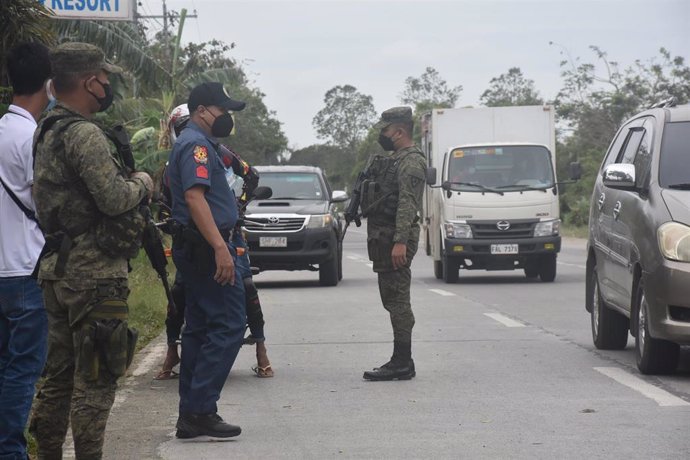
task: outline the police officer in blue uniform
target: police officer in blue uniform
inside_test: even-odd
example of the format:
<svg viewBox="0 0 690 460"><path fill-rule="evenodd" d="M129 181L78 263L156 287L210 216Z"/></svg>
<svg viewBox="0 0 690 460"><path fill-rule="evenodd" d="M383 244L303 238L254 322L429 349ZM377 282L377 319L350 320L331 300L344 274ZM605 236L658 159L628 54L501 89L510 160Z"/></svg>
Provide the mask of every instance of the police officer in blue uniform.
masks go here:
<svg viewBox="0 0 690 460"><path fill-rule="evenodd" d="M188 101L190 121L174 144L167 170L172 198L172 216L179 228L173 239L173 259L184 280L186 303L179 385L180 402L176 436L183 439L204 436L225 438L240 435L240 427L226 423L217 413L217 403L221 391L243 341L246 319L244 286L235 269L236 252L232 242L232 231L238 219L236 199L226 180L224 167L217 151L218 145L215 139L228 136L234 124L229 111L241 111L246 103L231 99L220 82L207 82L199 85L191 91Z"/></svg>

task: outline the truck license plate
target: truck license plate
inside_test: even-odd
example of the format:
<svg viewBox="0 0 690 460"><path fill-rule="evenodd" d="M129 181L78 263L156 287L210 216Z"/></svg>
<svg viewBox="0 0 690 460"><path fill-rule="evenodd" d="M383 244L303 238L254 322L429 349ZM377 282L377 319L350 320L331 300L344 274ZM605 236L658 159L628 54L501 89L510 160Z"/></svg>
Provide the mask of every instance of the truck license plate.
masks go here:
<svg viewBox="0 0 690 460"><path fill-rule="evenodd" d="M287 237L260 237L259 242L259 247L287 247Z"/></svg>
<svg viewBox="0 0 690 460"><path fill-rule="evenodd" d="M507 254L518 254L518 244L492 244L490 250L492 254L500 254L498 255Z"/></svg>

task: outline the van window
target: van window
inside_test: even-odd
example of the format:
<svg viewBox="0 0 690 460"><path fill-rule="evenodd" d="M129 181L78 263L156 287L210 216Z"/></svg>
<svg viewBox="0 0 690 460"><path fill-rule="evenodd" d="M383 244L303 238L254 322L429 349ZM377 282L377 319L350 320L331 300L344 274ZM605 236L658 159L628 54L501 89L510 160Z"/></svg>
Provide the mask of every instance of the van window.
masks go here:
<svg viewBox="0 0 690 460"><path fill-rule="evenodd" d="M645 133L641 140L633 161L635 167L636 177L636 186L639 188L646 188L648 185L650 174L652 154L651 149L651 144L653 129L653 119L647 118L643 126Z"/></svg>
<svg viewBox="0 0 690 460"><path fill-rule="evenodd" d="M690 157L690 122L675 122L673 123L666 123L664 128L659 161L659 182L661 187L670 188L690 189L690 169L688 166L688 160Z"/></svg>
<svg viewBox="0 0 690 460"><path fill-rule="evenodd" d="M634 128L631 132L626 143L625 149L620 153L618 158L617 163L632 164L643 137L644 137L645 133L644 129L640 128Z"/></svg>

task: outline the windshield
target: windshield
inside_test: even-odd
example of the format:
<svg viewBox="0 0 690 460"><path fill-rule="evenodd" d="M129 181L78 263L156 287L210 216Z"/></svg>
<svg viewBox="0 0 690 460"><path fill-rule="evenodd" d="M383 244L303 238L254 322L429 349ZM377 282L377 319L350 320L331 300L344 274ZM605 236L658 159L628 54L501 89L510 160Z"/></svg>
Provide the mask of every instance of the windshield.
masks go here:
<svg viewBox="0 0 690 460"><path fill-rule="evenodd" d="M690 159L690 122L677 122L673 123L667 123L664 128L659 165L660 171L659 176L660 186L666 188L685 188L690 187L690 168L687 166Z"/></svg>
<svg viewBox="0 0 690 460"><path fill-rule="evenodd" d="M535 188L542 189L553 187L554 183L553 169L549 152L544 146L505 146L473 148L459 148L451 151L449 160L447 180L457 185L452 185L453 190L481 192L489 188L503 191L522 190Z"/></svg>
<svg viewBox="0 0 690 460"><path fill-rule="evenodd" d="M261 172L259 185L270 187L273 193L271 199L292 199L315 200L322 200L326 199L321 181L318 175L314 173L270 172Z"/></svg>

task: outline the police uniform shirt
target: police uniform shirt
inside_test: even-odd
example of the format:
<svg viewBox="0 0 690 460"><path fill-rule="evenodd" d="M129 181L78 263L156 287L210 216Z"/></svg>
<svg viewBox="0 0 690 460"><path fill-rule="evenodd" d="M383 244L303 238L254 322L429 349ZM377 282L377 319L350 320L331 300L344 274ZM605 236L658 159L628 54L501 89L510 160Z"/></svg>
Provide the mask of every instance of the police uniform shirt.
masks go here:
<svg viewBox="0 0 690 460"><path fill-rule="evenodd" d="M235 196L227 183L224 166L211 139L191 120L176 141L172 150L167 171L172 199L172 215L173 219L185 226L190 224L191 216L185 200L184 193L192 187L201 185L206 188L205 196L217 227L223 230L230 230L235 226L238 216Z"/></svg>

